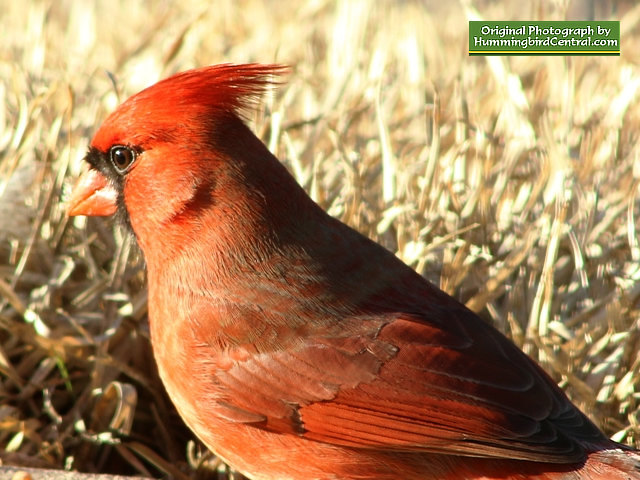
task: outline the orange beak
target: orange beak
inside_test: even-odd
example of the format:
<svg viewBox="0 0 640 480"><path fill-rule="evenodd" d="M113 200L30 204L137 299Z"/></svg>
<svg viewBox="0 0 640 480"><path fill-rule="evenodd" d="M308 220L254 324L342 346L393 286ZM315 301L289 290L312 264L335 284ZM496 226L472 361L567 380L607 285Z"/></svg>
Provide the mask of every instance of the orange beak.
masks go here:
<svg viewBox="0 0 640 480"><path fill-rule="evenodd" d="M109 216L114 214L117 209L117 192L107 181L105 177L100 173L94 170L89 170L79 178L74 188L70 199L68 203L68 216L82 215L91 216Z"/></svg>

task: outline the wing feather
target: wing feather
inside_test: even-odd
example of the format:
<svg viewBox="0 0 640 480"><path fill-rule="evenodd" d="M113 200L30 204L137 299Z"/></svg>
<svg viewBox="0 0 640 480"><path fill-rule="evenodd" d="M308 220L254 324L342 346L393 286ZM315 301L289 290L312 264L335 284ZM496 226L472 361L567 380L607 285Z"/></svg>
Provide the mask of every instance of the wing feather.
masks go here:
<svg viewBox="0 0 640 480"><path fill-rule="evenodd" d="M297 347L247 355L233 355L246 360L220 363L230 366L216 373L217 382L226 393L224 401L247 412L247 418L258 413L267 420L258 426L277 432L294 432L313 440L360 448L384 448L388 450L439 452L488 457L503 457L552 462L574 462L583 458L585 452L577 439L600 440L601 434L582 413L577 410L532 361L484 323L464 323L458 318L452 319L452 333L415 315L404 314L374 322L357 319L344 320L367 326L357 337L325 337L314 339ZM473 314L461 307L457 317Z"/></svg>

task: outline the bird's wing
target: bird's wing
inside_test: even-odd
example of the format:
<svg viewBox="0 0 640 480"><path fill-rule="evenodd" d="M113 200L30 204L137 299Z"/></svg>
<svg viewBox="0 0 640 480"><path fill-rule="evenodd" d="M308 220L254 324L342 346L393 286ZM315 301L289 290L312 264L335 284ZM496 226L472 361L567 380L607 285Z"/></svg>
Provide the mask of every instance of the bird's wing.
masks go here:
<svg viewBox="0 0 640 480"><path fill-rule="evenodd" d="M275 432L294 433L310 439L352 447L407 451L423 451L553 462L575 462L585 457L581 442L603 442L604 438L594 425L573 405L539 367L499 333L457 302L450 302L441 317L446 320L436 323L418 314L397 314L380 318L346 318L340 330L345 336L305 336L305 341L262 352L239 346L223 361L217 362L216 382L225 394L217 406L218 413L233 421L248 422Z"/></svg>

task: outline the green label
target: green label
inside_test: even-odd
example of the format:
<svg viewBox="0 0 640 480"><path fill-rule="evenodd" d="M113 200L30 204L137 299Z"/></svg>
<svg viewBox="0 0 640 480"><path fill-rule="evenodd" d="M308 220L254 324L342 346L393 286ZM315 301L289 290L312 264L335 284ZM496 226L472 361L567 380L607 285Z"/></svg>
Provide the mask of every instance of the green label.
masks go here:
<svg viewBox="0 0 640 480"><path fill-rule="evenodd" d="M620 55L620 21L615 21L469 21L469 55Z"/></svg>

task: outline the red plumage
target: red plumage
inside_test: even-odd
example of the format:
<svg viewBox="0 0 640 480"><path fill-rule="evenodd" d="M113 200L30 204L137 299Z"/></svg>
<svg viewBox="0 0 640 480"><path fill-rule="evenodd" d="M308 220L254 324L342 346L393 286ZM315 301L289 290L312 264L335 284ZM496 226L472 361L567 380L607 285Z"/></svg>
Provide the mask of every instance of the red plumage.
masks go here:
<svg viewBox="0 0 640 480"><path fill-rule="evenodd" d="M70 214L119 214L132 228L147 260L149 285L149 314L154 352L164 384L186 423L207 446L250 478L261 479L601 479L640 479L640 455L607 439L568 399L546 374L506 338L448 295L436 288L386 250L323 212L243 123L240 114L284 69L274 65L221 65L184 72L160 82L127 100L106 120L93 139L87 159L91 167L72 197Z"/></svg>

